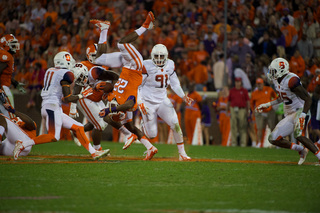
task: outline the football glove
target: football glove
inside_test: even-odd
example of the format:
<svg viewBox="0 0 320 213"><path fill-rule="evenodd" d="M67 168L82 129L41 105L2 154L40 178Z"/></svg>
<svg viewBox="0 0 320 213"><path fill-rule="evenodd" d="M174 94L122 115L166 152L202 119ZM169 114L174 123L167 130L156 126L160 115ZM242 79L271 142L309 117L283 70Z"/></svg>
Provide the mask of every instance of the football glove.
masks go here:
<svg viewBox="0 0 320 213"><path fill-rule="evenodd" d="M259 105L255 110L260 113L264 111L262 110L269 108L271 105L269 101L268 103L262 104Z"/></svg>
<svg viewBox="0 0 320 213"><path fill-rule="evenodd" d="M191 105L194 100L186 95L186 96L183 97L183 101L189 106Z"/></svg>
<svg viewBox="0 0 320 213"><path fill-rule="evenodd" d="M89 88L85 90L80 94L78 95L79 99L85 98L93 94L93 89L91 88Z"/></svg>
<svg viewBox="0 0 320 213"><path fill-rule="evenodd" d="M26 89L24 88L25 84L23 83L21 83L19 82L16 88L17 88L20 93L25 94L26 94Z"/></svg>

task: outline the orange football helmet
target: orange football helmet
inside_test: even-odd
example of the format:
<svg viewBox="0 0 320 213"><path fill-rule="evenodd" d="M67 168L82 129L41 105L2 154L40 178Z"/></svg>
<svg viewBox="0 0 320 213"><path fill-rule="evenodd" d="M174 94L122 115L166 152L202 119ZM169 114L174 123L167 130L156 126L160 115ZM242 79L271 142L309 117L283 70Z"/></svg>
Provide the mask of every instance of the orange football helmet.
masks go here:
<svg viewBox="0 0 320 213"><path fill-rule="evenodd" d="M15 37L15 36L11 34L8 34L4 36L0 39L0 44L1 48L6 49L4 50L9 51L15 53L16 53L16 51L20 49L20 45L18 41Z"/></svg>
<svg viewBox="0 0 320 213"><path fill-rule="evenodd" d="M95 58L97 53L97 44L92 44L88 46L86 50L86 56L88 61L92 63L94 63Z"/></svg>

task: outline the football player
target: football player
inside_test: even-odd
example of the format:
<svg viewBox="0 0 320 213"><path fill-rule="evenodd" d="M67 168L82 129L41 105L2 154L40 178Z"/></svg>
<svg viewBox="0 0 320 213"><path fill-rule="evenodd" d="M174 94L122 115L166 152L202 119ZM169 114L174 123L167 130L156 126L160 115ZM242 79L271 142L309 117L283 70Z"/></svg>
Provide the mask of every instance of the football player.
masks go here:
<svg viewBox="0 0 320 213"><path fill-rule="evenodd" d="M181 88L179 80L175 71L175 63L170 59L168 59L168 52L166 46L162 44L156 44L151 51L151 59L143 61L144 68L143 71L143 81L139 89L139 95L138 99L139 108L141 112L143 121L143 129L145 134L150 138L154 138L158 135L157 118L158 116L169 125L173 132L173 136L178 146L179 160L181 161L192 160L185 152L182 132L179 122L177 114L170 100L167 95L167 88L170 84L172 90L189 105L194 101L186 95Z"/></svg>
<svg viewBox="0 0 320 213"><path fill-rule="evenodd" d="M302 85L299 77L295 74L289 71L289 65L288 61L282 58L276 58L271 63L267 74L269 79L272 81L279 96L277 99L270 102L259 105L256 109L259 112L273 105L283 102L284 106L285 118L279 122L269 136L269 142L274 145L284 148L298 151L300 155L300 159L297 165L301 165L305 160L309 149L320 161L320 153L318 149L309 138L306 137L306 131L310 116L308 112L311 105L311 97ZM293 143L292 143L284 138L292 133L294 133L294 137L306 147Z"/></svg>
<svg viewBox="0 0 320 213"><path fill-rule="evenodd" d="M11 84L21 92L26 94L26 90L24 89L23 84L20 83L13 79L12 75L14 71L14 60L13 55L15 55L16 51L20 49L20 45L18 41L13 34L9 34L4 36L0 39L0 87L4 92L6 94L8 103L10 103L13 107L14 105L14 101L13 96L9 88ZM13 118L14 116L15 115L9 112L0 104L0 111L8 117Z"/></svg>
<svg viewBox="0 0 320 213"><path fill-rule="evenodd" d="M95 63L112 67L122 67L122 71L117 82L114 87L114 90L111 96L113 100L117 103L114 107L110 106L102 110L99 115L102 117L106 117L109 113L126 112L126 120L130 121L125 124L126 128L135 134L143 145L147 148L147 153L144 160L151 160L154 155L158 152L157 148L153 146L145 136L138 128L134 126L132 118L133 118L133 111L135 111L137 107L137 94L138 88L142 82L142 76L143 60L142 56L132 44L129 44L134 41L141 35L149 29L153 29L154 16L152 12L149 12L145 21L141 27L120 39L118 46L120 52L118 52L107 54L103 54L100 56L101 52L100 47L103 49L103 53L106 53L105 44L100 44L95 61ZM93 21L100 29L104 29L104 22L96 20ZM108 122L108 118L104 119Z"/></svg>
<svg viewBox="0 0 320 213"><path fill-rule="evenodd" d="M15 117L11 119L0 113L0 155L13 156L13 152L15 145L16 140L29 140L36 137L36 129L37 127L35 122L28 116L16 110L7 102L3 103L3 105L6 110L15 115ZM23 150L20 155L24 156L28 155L31 150L31 146ZM5 134L6 138L3 142L2 139Z"/></svg>
<svg viewBox="0 0 320 213"><path fill-rule="evenodd" d="M78 95L71 95L70 86L74 80L74 74L70 70L75 66L75 61L70 53L63 51L56 54L54 58L54 67L48 69L44 77L44 86L41 93L42 100L41 116L46 121L46 125L48 132L48 134L41 135L31 140L24 141L18 140L15 145L14 152L14 159L16 160L21 152L26 148L34 145L58 141L60 138L61 127L72 130L81 143L90 153L93 159L97 159L108 154L110 150L106 150L98 151L93 148L85 134L83 125L62 112L62 108L61 105L62 101L67 103L71 102L75 102L92 94L92 90L87 90Z"/></svg>

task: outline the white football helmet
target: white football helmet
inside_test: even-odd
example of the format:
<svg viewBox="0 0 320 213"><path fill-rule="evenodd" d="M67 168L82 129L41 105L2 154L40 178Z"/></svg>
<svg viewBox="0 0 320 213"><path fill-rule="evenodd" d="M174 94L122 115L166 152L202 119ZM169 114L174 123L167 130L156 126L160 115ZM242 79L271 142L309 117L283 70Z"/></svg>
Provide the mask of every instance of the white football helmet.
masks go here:
<svg viewBox="0 0 320 213"><path fill-rule="evenodd" d="M86 50L86 56L88 61L92 63L94 63L96 57L97 51L97 44L92 44L88 46Z"/></svg>
<svg viewBox="0 0 320 213"><path fill-rule="evenodd" d="M76 63L74 67L72 68L73 74L74 72L75 84L76 84L80 86L86 86L88 82L88 68L84 65L81 63Z"/></svg>
<svg viewBox="0 0 320 213"><path fill-rule="evenodd" d="M75 61L70 53L65 51L64 51L57 53L54 58L54 66L57 68L65 68L70 70L74 67L75 63Z"/></svg>
<svg viewBox="0 0 320 213"><path fill-rule="evenodd" d="M151 54L151 58L153 62L156 66L163 67L167 62L168 56L168 52L166 46L162 44L156 44L152 49Z"/></svg>
<svg viewBox="0 0 320 213"><path fill-rule="evenodd" d="M283 58L277 58L273 60L269 66L267 76L268 74L268 78L271 79L275 80L282 77L283 76L289 72L289 64L287 60Z"/></svg>

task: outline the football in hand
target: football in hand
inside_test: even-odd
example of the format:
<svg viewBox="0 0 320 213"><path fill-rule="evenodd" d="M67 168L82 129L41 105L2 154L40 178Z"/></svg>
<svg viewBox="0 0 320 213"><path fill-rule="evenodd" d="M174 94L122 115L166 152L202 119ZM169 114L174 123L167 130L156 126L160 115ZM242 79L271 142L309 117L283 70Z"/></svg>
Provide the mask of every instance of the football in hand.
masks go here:
<svg viewBox="0 0 320 213"><path fill-rule="evenodd" d="M96 83L95 87L96 89L104 92L105 93L107 93L112 92L113 88L113 84L109 82L104 81L100 81Z"/></svg>

